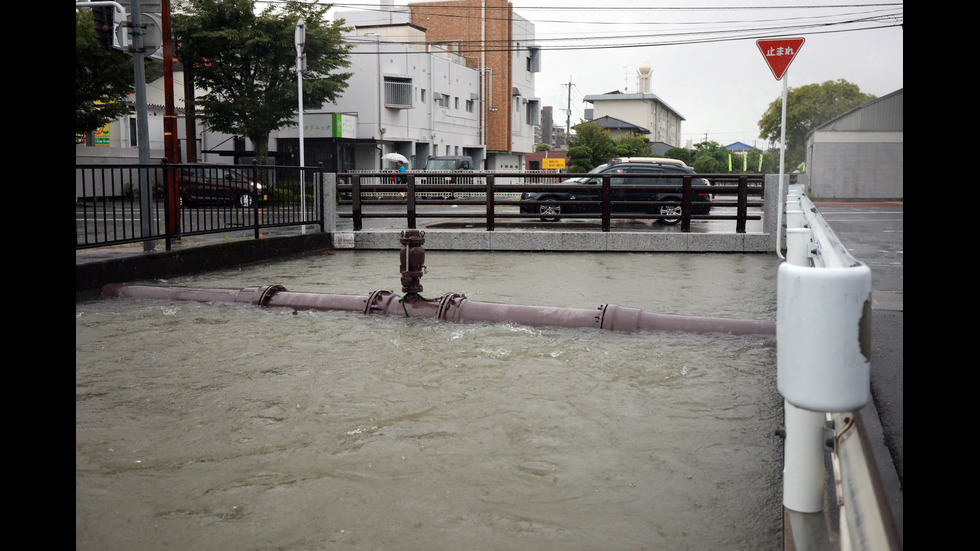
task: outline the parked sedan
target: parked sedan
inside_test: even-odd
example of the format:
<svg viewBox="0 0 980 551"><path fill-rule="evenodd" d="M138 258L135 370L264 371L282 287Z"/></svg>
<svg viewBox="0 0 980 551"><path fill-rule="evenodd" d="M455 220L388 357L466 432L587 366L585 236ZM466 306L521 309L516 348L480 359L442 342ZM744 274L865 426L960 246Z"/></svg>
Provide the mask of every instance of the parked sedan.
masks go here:
<svg viewBox="0 0 980 551"><path fill-rule="evenodd" d="M183 167L179 173L180 199L182 207L200 203L232 203L242 208L250 208L258 201L267 201L267 192L263 184L255 181L244 170L232 167Z"/></svg>
<svg viewBox="0 0 980 551"><path fill-rule="evenodd" d="M520 212L530 214L539 214L542 221L558 221L561 215L576 214L597 214L601 212L601 179L598 175L609 174L676 174L677 177L632 177L630 178L611 176L612 204L612 215L647 213L665 215L660 221L665 224L675 224L680 221L682 212L680 205L668 205L654 206L641 203L659 201L682 201L681 192L664 192L637 190L635 186L672 185L682 185L684 174L696 174L690 167L671 162L614 162L597 167L591 171L597 177L583 177L566 180L561 184L583 184L589 187L581 192L547 191L522 194L522 201L535 201L539 204L521 204ZM693 197L693 214L708 214L712 208L709 193L697 191ZM709 185L708 181L702 178L694 178L691 185Z"/></svg>

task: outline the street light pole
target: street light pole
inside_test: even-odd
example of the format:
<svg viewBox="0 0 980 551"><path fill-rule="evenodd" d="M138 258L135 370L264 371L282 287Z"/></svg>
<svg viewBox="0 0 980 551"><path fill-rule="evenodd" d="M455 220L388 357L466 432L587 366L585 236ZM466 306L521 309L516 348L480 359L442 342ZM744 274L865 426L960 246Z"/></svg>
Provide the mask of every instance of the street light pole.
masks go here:
<svg viewBox="0 0 980 551"><path fill-rule="evenodd" d="M295 44L297 55L296 65L298 88L298 110L299 144L300 187L301 191L300 198L302 221L306 219L305 196L305 169L304 132L303 103L303 87L302 76L304 69L305 27L304 19L300 18L296 24L295 35ZM306 234L306 228L304 224L301 229L302 234Z"/></svg>

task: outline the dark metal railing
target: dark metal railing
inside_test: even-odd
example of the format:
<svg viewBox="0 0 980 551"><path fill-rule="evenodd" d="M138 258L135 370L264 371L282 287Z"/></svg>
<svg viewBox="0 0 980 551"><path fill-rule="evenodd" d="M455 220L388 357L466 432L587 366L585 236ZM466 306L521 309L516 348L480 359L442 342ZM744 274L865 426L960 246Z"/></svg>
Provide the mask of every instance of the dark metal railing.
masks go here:
<svg viewBox="0 0 980 551"><path fill-rule="evenodd" d="M250 232L257 240L266 229L297 226L317 226L324 232L323 186L324 174L320 168L244 165L164 164L157 165L76 165L76 249L81 249L164 240L168 251L174 241L186 236L243 231Z"/></svg>
<svg viewBox="0 0 980 551"><path fill-rule="evenodd" d="M610 232L612 219L666 219L676 215L655 213L659 207L681 207L680 230L688 232L692 220L736 220L736 233L745 233L747 220L761 220L761 211L750 212L749 207L764 207L764 174L602 174L474 172L462 173L411 172L404 174L404 183L390 172L339 173L337 189L340 203L351 205L350 213L339 213L340 217L352 219L355 232L362 230L364 218L392 218L391 209L374 209L381 206L404 205L407 228L415 229L419 218L480 218L487 231L495 231L495 219L539 219L541 214L534 212L520 212L520 206L564 205L591 206L593 213L553 213L549 217L599 220L601 231ZM628 185L631 193L669 194L679 199L655 201L617 201L614 192L625 188L611 184L611 178L665 179L674 183L659 185ZM523 194L537 192L582 192L597 198L589 201L533 201L521 198ZM445 211L426 207L446 205L449 198L453 205L473 205L486 207L480 212ZM711 213L694 214L695 194L711 195ZM579 177L600 180L600 184L558 183ZM694 184L701 178L707 178L712 185ZM627 204L631 210L644 212L621 212ZM730 208L719 213L719 207L734 207L734 215Z"/></svg>
<svg viewBox="0 0 980 551"><path fill-rule="evenodd" d="M158 165L76 165L76 249L165 240L167 250L181 237L226 232L249 232L258 239L266 229L318 225L320 232L336 230L327 226L323 183L333 176L314 168L249 165L162 164ZM629 185L633 192L669 193L675 199L656 201L622 201L614 192L622 188L611 183L612 176L542 172L408 172L400 183L396 174L388 171L337 174L337 203L350 206L350 212L338 211L337 217L352 219L354 231L360 231L365 218L405 217L407 228L416 229L419 218L478 218L487 231L495 231L495 220L541 218L532 207L545 203L562 206L571 202L522 200L522 194L551 191L590 192L590 201L575 201L577 205L592 204L590 213L554 213L553 218L596 220L601 231L610 232L612 219L658 220L677 215L660 214L659 207L680 207L680 230L689 231L693 220L735 220L737 233L745 233L747 220L760 220L764 194L764 174L706 174L690 175L618 174L614 177L670 178L664 185ZM712 211L707 214L694 214L695 195L708 193L712 198ZM573 177L597 178L598 184L567 183ZM480 206L475 210L438 208L451 204L455 206ZM709 178L711 186L699 185L699 178ZM620 212L627 203L633 212Z"/></svg>

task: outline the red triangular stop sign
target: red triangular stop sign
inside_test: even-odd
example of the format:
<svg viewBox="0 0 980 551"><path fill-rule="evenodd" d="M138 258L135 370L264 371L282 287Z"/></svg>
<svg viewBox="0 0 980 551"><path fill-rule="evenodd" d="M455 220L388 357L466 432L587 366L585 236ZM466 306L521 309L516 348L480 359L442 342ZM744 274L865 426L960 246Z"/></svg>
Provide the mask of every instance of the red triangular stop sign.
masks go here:
<svg viewBox="0 0 980 551"><path fill-rule="evenodd" d="M776 80L780 80L799 51L805 40L804 38L784 38L786 39L757 40L757 44Z"/></svg>

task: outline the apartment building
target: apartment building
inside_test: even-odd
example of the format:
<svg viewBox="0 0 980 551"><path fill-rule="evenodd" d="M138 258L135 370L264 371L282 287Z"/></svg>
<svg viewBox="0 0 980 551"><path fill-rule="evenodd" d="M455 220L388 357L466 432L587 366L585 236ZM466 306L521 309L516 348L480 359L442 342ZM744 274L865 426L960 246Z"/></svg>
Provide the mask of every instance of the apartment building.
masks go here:
<svg viewBox="0 0 980 551"><path fill-rule="evenodd" d="M410 3L411 24L424 29L429 44L437 44L465 59L467 66L478 71L481 78L480 92L481 104L480 109L482 132L487 151L486 168L493 170L522 169L525 154L533 151L535 126L540 124L541 101L534 94L534 76L540 69L540 52L534 41L534 25L513 12L513 6L507 0L451 0L445 1Z"/></svg>

